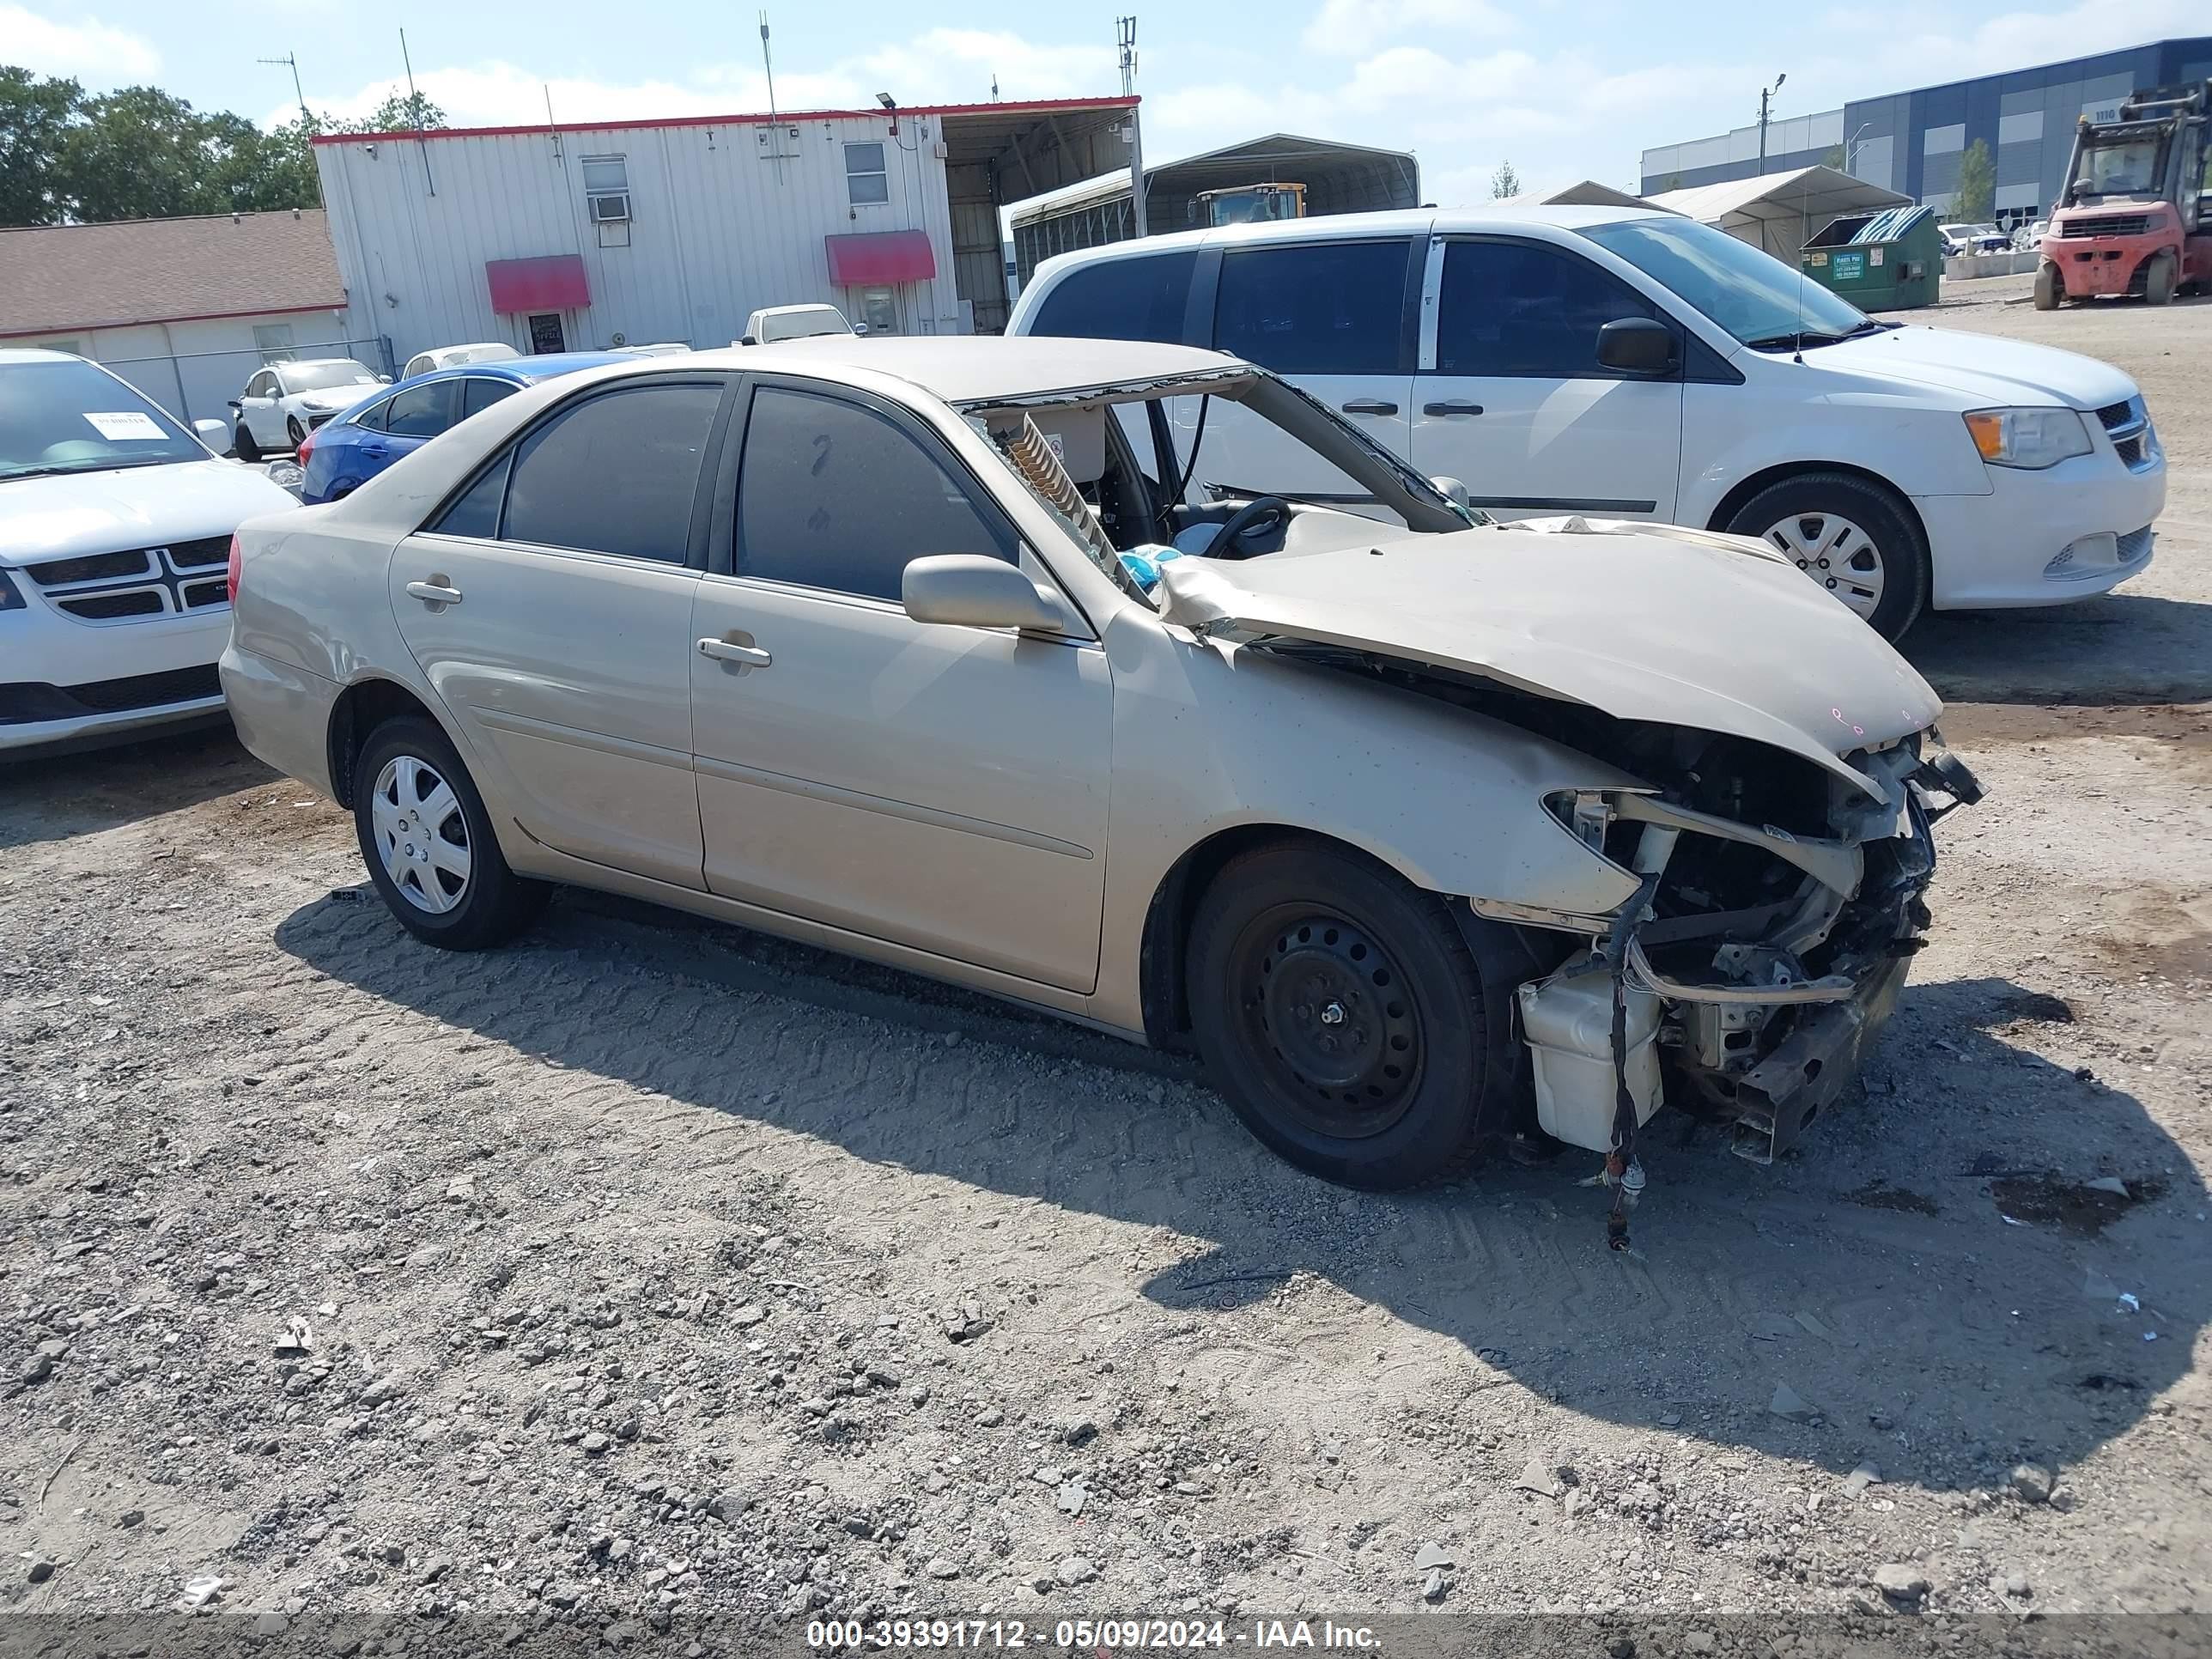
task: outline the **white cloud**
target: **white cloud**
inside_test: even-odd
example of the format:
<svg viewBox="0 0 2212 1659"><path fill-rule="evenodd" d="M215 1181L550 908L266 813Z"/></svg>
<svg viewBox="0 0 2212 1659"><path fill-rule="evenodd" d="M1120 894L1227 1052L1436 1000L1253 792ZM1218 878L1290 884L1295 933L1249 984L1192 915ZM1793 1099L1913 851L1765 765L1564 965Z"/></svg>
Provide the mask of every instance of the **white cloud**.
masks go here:
<svg viewBox="0 0 2212 1659"><path fill-rule="evenodd" d="M0 4L0 59L49 76L73 77L103 87L149 82L159 71L161 58L146 38L88 17L68 23L58 22L14 4Z"/></svg>
<svg viewBox="0 0 2212 1659"><path fill-rule="evenodd" d="M1343 54L1363 51L1401 34L1420 32L1504 33L1513 29L1512 19L1486 0L1326 0L1303 33L1305 48L1316 53Z"/></svg>

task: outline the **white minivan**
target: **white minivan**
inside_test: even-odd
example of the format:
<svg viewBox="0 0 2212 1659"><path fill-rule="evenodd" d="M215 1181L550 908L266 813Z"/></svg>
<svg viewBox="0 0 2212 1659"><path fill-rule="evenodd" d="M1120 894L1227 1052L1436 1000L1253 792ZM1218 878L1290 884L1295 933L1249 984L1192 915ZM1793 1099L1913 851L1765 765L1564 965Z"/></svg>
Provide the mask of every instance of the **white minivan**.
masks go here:
<svg viewBox="0 0 2212 1659"><path fill-rule="evenodd" d="M1928 606L1939 610L2053 605L2103 592L2146 568L2166 489L2164 457L2136 385L2116 368L2068 352L1985 336L1875 319L1765 253L1686 216L1644 209L1535 207L1349 215L1194 231L1072 252L1042 263L1020 295L1009 332L1157 340L1209 346L1273 368L1425 474L1463 482L1472 503L1504 519L1565 514L1667 521L1763 538L1893 640ZM1321 476L1239 409L1184 398L1174 415L1194 490L1355 500L1349 479Z"/></svg>

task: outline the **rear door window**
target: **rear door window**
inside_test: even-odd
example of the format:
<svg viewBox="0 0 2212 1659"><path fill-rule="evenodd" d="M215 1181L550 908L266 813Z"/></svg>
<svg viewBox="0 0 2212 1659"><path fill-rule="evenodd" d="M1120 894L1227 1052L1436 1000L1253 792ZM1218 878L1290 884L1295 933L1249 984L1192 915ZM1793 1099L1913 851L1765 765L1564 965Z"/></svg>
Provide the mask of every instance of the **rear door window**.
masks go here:
<svg viewBox="0 0 2212 1659"><path fill-rule="evenodd" d="M656 562L685 563L703 459L725 388L714 382L654 382L592 394L568 405L525 438L515 452L501 528L501 539L590 550Z"/></svg>
<svg viewBox="0 0 2212 1659"><path fill-rule="evenodd" d="M1455 241L1446 246L1440 289L1437 349L1437 372L1458 375L1552 379L1622 378L1597 361L1597 335L1606 323L1629 317L1657 318L1660 313L1648 300L1584 258L1561 249L1531 243Z"/></svg>
<svg viewBox="0 0 2212 1659"><path fill-rule="evenodd" d="M1180 343L1198 253L1193 250L1133 258L1109 258L1077 268L1055 285L1045 297L1030 331L1036 335Z"/></svg>
<svg viewBox="0 0 2212 1659"><path fill-rule="evenodd" d="M1215 315L1214 347L1287 375L1386 375L1413 371L1405 286L1411 241L1404 239L1370 242L1334 240L1229 251L1222 258Z"/></svg>
<svg viewBox="0 0 2212 1659"><path fill-rule="evenodd" d="M512 381L485 376L467 378L465 381L462 418L466 418L514 394L522 388Z"/></svg>
<svg viewBox="0 0 2212 1659"><path fill-rule="evenodd" d="M405 390L395 394L385 405L384 429L397 437L428 438L439 434L453 423L454 384L443 380Z"/></svg>

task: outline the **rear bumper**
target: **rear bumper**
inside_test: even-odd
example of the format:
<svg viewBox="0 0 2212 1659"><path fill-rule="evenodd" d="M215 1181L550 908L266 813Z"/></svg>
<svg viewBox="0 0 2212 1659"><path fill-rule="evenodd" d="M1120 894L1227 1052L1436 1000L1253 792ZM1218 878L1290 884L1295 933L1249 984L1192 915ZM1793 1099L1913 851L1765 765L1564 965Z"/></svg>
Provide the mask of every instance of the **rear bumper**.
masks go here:
<svg viewBox="0 0 2212 1659"><path fill-rule="evenodd" d="M274 769L327 794L335 794L330 774L328 737L331 711L343 688L319 676L239 648L234 643L222 653L220 678L239 737L248 750Z"/></svg>

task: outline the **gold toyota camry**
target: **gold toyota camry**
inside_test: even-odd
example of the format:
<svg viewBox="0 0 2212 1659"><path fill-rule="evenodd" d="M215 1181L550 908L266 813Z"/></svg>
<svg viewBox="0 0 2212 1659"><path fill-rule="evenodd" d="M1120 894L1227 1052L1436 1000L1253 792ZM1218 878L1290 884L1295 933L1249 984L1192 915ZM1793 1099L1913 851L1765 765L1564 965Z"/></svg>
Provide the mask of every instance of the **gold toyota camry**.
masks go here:
<svg viewBox="0 0 2212 1659"><path fill-rule="evenodd" d="M1157 1045L1193 1046L1243 1121L1283 1157L1333 1181L1393 1188L1452 1175L1496 1138L1540 1133L1604 1155L1618 1237L1640 1179L1636 1134L1662 1103L1735 1124L1740 1151L1770 1158L1841 1092L1893 1006L1927 918L1932 819L1978 791L1938 742L1930 688L1854 614L1757 541L1650 525L1569 519L1499 526L1468 508L1455 481L1422 479L1305 394L1243 362L1178 346L1101 341L837 338L640 361L549 381L459 424L342 501L248 522L234 545L234 631L221 673L238 729L254 753L352 809L368 875L398 921L429 945L482 949L525 927L555 882L615 891L939 976ZM1297 455L1299 495L1209 472L1206 434L1235 422L1240 456Z"/></svg>

